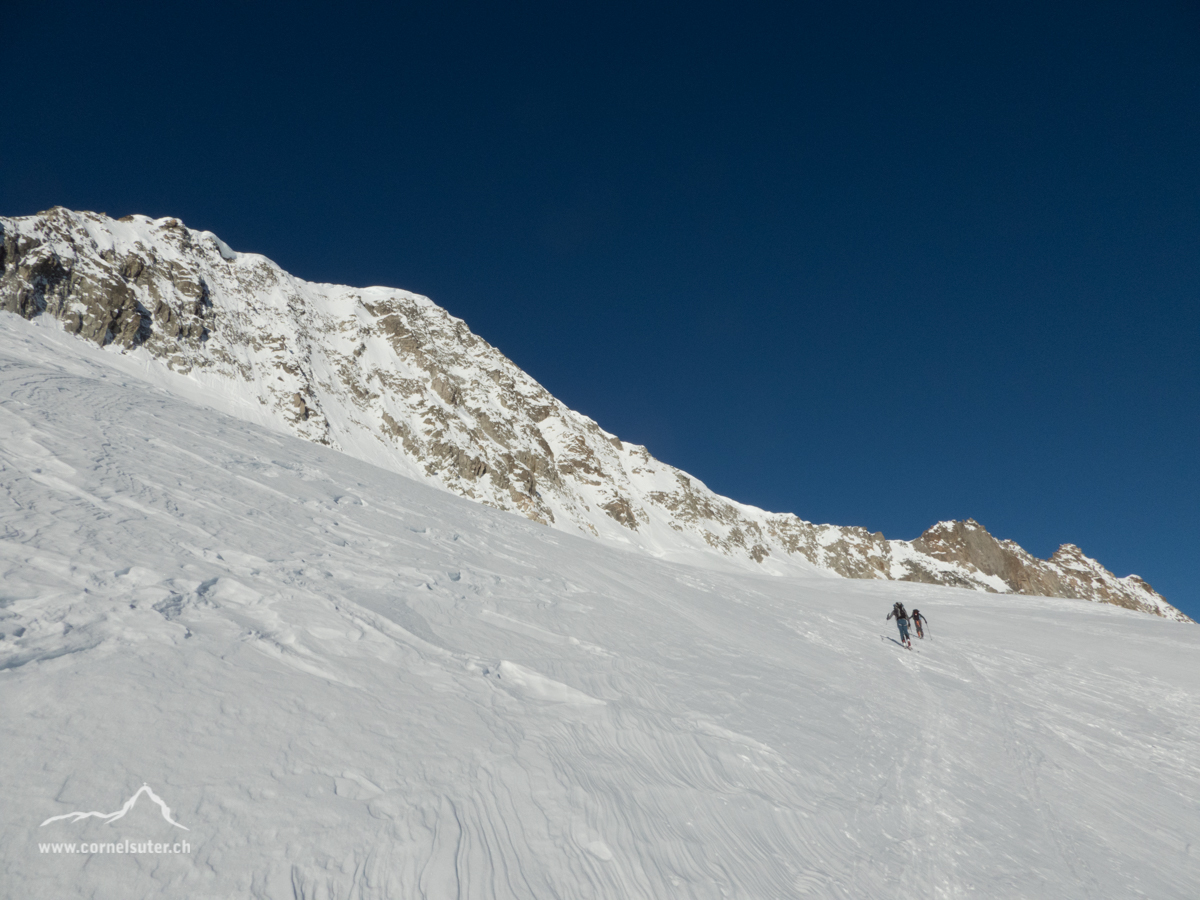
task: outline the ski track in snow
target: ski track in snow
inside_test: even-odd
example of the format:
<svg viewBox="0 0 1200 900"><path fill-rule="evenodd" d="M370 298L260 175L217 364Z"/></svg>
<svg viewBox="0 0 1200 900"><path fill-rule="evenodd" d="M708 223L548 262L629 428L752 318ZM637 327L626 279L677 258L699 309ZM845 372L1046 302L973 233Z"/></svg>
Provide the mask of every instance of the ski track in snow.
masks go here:
<svg viewBox="0 0 1200 900"><path fill-rule="evenodd" d="M68 355L33 332L0 328L0 747L5 816L0 821L0 884L16 897L585 898L1192 898L1200 881L1200 629L1093 603L991 595L911 584L755 576L671 564L546 529L315 446L190 405L107 366L100 351ZM192 852L176 856L40 855L37 842L166 838L158 811L138 805L118 822L40 822L73 810L114 808L148 781L187 827ZM903 650L884 616L897 598L930 614L932 635Z"/></svg>

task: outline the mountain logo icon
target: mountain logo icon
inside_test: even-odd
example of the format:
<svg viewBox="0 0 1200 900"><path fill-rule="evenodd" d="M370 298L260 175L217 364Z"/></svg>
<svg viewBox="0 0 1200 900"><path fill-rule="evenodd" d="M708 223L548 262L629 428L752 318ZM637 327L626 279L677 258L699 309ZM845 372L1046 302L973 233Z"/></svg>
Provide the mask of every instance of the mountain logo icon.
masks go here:
<svg viewBox="0 0 1200 900"><path fill-rule="evenodd" d="M73 812L49 818L41 823L40 828L59 820L69 820L76 822L89 818L98 818L111 823L125 816L134 806L140 797L144 794L158 806L164 819L172 825L183 830L191 830L172 819L171 810L163 800L151 789L147 783L143 783L142 787L117 811L110 813L103 813L95 811L87 812Z"/></svg>

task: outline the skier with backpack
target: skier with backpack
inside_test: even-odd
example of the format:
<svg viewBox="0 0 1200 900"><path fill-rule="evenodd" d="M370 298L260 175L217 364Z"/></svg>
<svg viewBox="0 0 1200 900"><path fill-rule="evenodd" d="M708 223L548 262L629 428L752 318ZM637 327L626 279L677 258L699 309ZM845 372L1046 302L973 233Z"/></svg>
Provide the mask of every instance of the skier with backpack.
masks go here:
<svg viewBox="0 0 1200 900"><path fill-rule="evenodd" d="M912 615L912 622L916 629L918 638L924 639L924 624L927 620L920 614L919 610L914 609Z"/></svg>
<svg viewBox="0 0 1200 900"><path fill-rule="evenodd" d="M895 617L900 634L902 644L911 650L912 648L908 632L909 618L904 606L901 602L897 601L894 605L893 610L888 614L887 619L889 620Z"/></svg>

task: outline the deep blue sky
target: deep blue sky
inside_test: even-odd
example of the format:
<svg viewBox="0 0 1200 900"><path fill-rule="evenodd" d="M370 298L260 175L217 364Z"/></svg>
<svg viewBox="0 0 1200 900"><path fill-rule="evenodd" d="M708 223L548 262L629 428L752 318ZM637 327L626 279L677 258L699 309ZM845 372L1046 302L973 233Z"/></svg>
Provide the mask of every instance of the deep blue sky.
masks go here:
<svg viewBox="0 0 1200 900"><path fill-rule="evenodd" d="M0 126L0 214L27 214L52 206L176 216L312 280L405 287L432 296L573 407L736 500L910 539L939 519L972 517L1043 558L1070 541L1121 575L1137 572L1189 614L1200 619L1200 19L1195 2L1044 2L871 4L533 3L327 5L63 3L4 11L4 113Z"/></svg>

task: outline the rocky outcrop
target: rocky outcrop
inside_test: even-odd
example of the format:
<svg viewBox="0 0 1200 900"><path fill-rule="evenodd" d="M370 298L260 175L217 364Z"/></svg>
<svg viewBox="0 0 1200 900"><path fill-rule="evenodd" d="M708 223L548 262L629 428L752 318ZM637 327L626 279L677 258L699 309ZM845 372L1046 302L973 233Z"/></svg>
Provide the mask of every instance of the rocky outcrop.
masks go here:
<svg viewBox="0 0 1200 900"><path fill-rule="evenodd" d="M951 565L954 572L976 577L982 589L1041 596L1094 600L1146 612L1171 615L1173 608L1164 608L1165 602L1147 583L1135 575L1119 579L1072 544L1063 544L1049 560L1037 559L1011 540L998 540L975 520L940 522L911 543L912 549L925 558ZM955 583L936 570L920 571L919 561L904 579L932 583ZM994 579L999 579L1003 586L997 588Z"/></svg>
<svg viewBox="0 0 1200 900"><path fill-rule="evenodd" d="M860 528L816 525L789 514L770 514L714 494L694 478L653 458L644 447L628 444L564 405L461 322L426 298L400 290L312 284L293 277L262 256L235 252L212 233L190 230L177 220L131 216L120 220L57 208L34 216L0 220L0 308L28 318L51 316L67 331L116 352L141 354L150 362L212 387L208 402L372 462L554 527L618 541L670 559L713 553L773 572L811 566L853 578L893 579L1102 601L1179 618L1180 614L1135 575L1120 580L1068 544L1049 561L1037 560L1010 541L997 541L975 522L939 523L913 542L889 540Z"/></svg>

